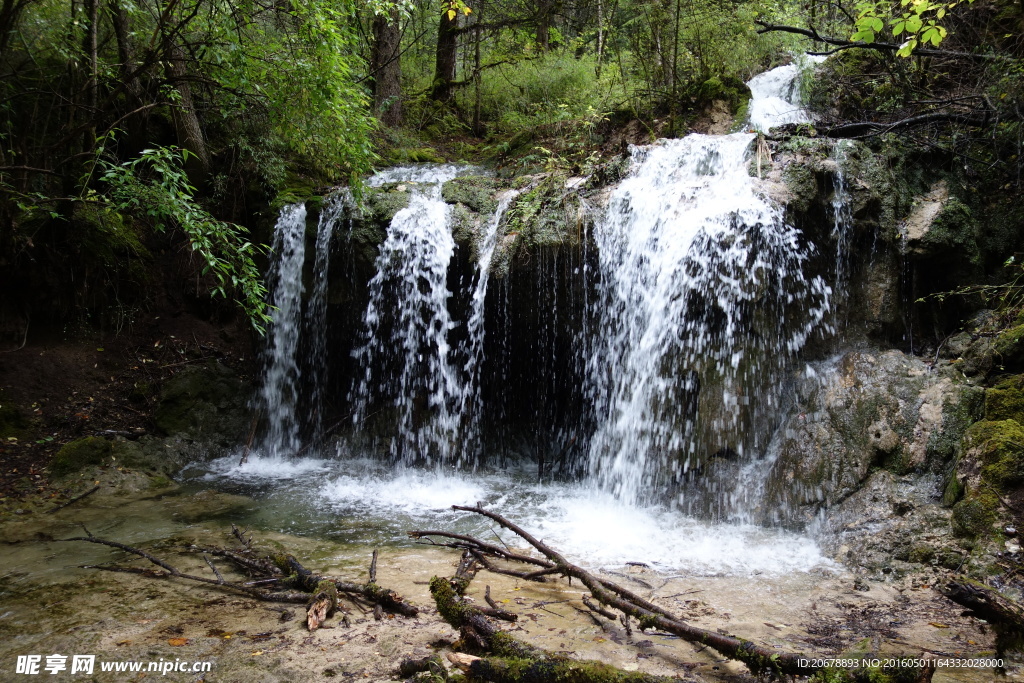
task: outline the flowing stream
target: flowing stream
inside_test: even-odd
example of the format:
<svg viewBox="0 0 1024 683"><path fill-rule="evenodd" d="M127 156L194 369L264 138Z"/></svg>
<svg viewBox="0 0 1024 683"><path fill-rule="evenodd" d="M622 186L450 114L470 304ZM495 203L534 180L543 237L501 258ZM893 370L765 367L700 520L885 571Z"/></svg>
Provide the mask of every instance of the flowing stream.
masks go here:
<svg viewBox="0 0 1024 683"><path fill-rule="evenodd" d="M472 279L453 278L452 207L440 197L444 182L479 170L453 165L397 167L370 178L370 187L397 184L410 193L409 205L396 213L379 250L353 359L359 369L349 395L353 429L332 448L300 453L299 420L295 417L300 365L296 359L301 320L304 208L291 206L280 214L270 277L276 311L268 345L268 369L260 395L271 424L262 448L245 463L226 458L189 469L195 486L214 486L260 499L249 523L264 527L355 542L404 544L406 531L419 526L486 533L480 523L450 512L449 505L482 502L511 516L581 562L604 567L634 561L700 574L780 574L831 566L808 536L748 524L769 462L765 446L781 416L783 376L809 338L831 331L832 287L822 278L803 275L814 250L783 218L782 208L760 195L748 168L753 132L718 136L694 135L631 149L631 170L594 217L589 233L597 260L575 272L586 279L585 324L573 342L593 423L581 451L583 477L577 481L538 483L536 464L526 462L498 471L482 466L482 368L486 365L487 305L495 252L517 192L503 194L493 215L476 226ZM759 129L808 120L797 99L799 68L787 65L751 80L750 126ZM324 339L327 264L333 227L354 209L340 198L322 211L311 295L306 314L312 368L323 367L328 353ZM834 192L835 237L842 246L849 215L842 176ZM313 395L312 433L319 431L323 376L304 380ZM841 263L834 277L846 277Z"/></svg>

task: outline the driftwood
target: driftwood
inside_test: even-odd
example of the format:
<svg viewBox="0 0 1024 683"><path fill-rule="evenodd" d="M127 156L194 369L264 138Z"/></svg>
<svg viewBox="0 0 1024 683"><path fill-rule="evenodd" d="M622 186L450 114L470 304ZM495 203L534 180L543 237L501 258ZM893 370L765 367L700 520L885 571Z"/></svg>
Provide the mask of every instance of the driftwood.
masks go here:
<svg viewBox="0 0 1024 683"><path fill-rule="evenodd" d="M996 650L999 655L1012 648L1020 648L1024 641L1024 606L989 587L960 577L949 582L937 590L949 599L967 608L975 616L991 624L996 632Z"/></svg>
<svg viewBox="0 0 1024 683"><path fill-rule="evenodd" d="M233 534L240 542L242 547L235 549L189 546L186 551L201 554L215 575L215 579L182 572L167 561L141 549L94 536L86 530L87 536L69 538L63 540L89 542L112 547L148 560L163 571L139 567L111 565L86 565L82 568L140 574L154 578L175 578L215 586L220 589L268 602L303 603L307 605L307 627L313 631L340 608L339 593L351 600L363 600L383 610L408 616L416 616L419 610L392 590L379 586L376 582L376 550L371 568L371 579L366 583L354 583L315 574L306 568L291 554L261 554L252 547L252 540L233 526ZM224 578L209 556L225 558L254 581L229 581ZM280 590L262 586L274 586Z"/></svg>
<svg viewBox="0 0 1024 683"><path fill-rule="evenodd" d="M689 641L710 647L726 657L743 662L753 674L775 677L812 674L819 669L811 664L816 659L799 653L781 652L733 635L727 635L693 626L664 608L623 587L594 575L582 568L569 562L559 553L508 519L478 506L452 506L455 509L485 516L520 537L544 557L529 556L464 535L430 531L410 531L410 536L431 543L464 549L463 564L470 558L492 571L538 580L547 575L556 574L579 580L602 607L598 607L588 600L583 603L606 618L615 618L608 606L622 613L621 621L629 628L629 618L634 619L639 630L655 628ZM435 577L431 582L431 591L442 617L461 631L465 640L474 644L481 650L503 657L524 658L550 662L551 657L530 647L524 655L514 650L524 646L488 622L480 608L463 603L460 597L468 581L458 573L451 581ZM467 667L472 676L485 680L506 681L507 667L499 663L485 664L475 662ZM530 572L516 572L480 561L487 555L525 563L542 569ZM906 672L918 681L931 681L931 669L925 668ZM855 681L856 670L835 674L848 676ZM511 652L506 647L511 641L517 645ZM431 537L445 539L438 544ZM613 680L655 680L638 678ZM561 680L541 677L535 680ZM572 678L581 682L591 678Z"/></svg>
<svg viewBox="0 0 1024 683"><path fill-rule="evenodd" d="M430 582L430 590L442 618L461 633L463 646L483 656L461 653L448 653L448 660L475 681L489 681L493 683L522 683L526 681L568 681L572 683L669 683L678 679L633 672L626 672L598 662L572 659L552 654L521 641L498 628L487 619L488 613L485 608L464 600L463 595L480 566L470 550L465 550L455 575L450 579L433 577Z"/></svg>

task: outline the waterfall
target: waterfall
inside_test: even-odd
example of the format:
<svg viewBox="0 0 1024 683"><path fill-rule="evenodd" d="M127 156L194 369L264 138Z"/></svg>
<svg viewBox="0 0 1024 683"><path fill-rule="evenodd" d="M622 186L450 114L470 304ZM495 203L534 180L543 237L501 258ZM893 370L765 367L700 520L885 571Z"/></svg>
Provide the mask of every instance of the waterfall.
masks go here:
<svg viewBox="0 0 1024 683"><path fill-rule="evenodd" d="M391 168L369 179L370 187L393 182L407 182L411 188L409 205L394 215L376 261L376 274L369 283L370 302L363 317L363 344L353 352L363 373L350 395L357 429L371 416L371 409L388 412L393 433L388 438L387 449L395 461L402 463L461 464L468 456L463 438L469 387L447 336L456 325L449 310L448 267L456 247L449 225L452 208L441 199L441 185L464 171L466 167L442 166Z"/></svg>
<svg viewBox="0 0 1024 683"><path fill-rule="evenodd" d="M328 366L327 349L327 297L331 243L336 224L343 219L351 220L351 213L354 206L351 193L346 189L326 199L321 210L315 246L315 257L313 269L313 285L306 312L305 325L309 338L307 358L307 364L310 369L309 386L309 405L311 437L314 442L321 440L323 429L323 409L324 387L327 381L326 370Z"/></svg>
<svg viewBox="0 0 1024 683"><path fill-rule="evenodd" d="M784 222L781 209L758 193L748 170L748 149L755 135L739 133L725 136L694 135L632 150L632 172L612 193L607 210L593 229L601 268L595 318L601 321L588 354L589 391L599 423L589 448L590 471L597 486L630 503L656 501L669 485L694 484L681 495L681 505L690 511L741 517L749 494L713 470L741 466L764 451L779 407L782 375L791 357L801 349L831 308L831 289L821 277L806 279L802 268L813 252L796 229ZM758 129L807 119L793 100L797 67L775 69L752 80L751 121Z"/></svg>
<svg viewBox="0 0 1024 683"><path fill-rule="evenodd" d="M481 367L484 361L485 306L494 253L499 241L501 222L513 200L521 193L517 189L505 192L499 199L495 212L491 218L485 225L478 241L478 253L476 261L476 281L473 289L470 312L467 324L467 359L465 367L465 379L468 390L463 393L464 400L461 409L470 415L469 438L474 446L478 445L479 433L479 419L482 408L481 391Z"/></svg>
<svg viewBox="0 0 1024 683"><path fill-rule="evenodd" d="M265 371L258 402L266 418L266 430L259 450L272 457L290 456L300 448L299 434L300 430L296 413L301 375L297 356L300 336L303 288L302 271L305 255L306 208L304 204L294 204L282 209L275 227L271 266L266 278L273 308L264 353Z"/></svg>

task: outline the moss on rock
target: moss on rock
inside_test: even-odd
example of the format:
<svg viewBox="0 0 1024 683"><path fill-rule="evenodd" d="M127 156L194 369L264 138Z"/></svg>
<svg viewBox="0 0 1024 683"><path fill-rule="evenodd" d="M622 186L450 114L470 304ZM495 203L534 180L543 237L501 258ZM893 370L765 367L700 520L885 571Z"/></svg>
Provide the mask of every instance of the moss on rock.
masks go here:
<svg viewBox="0 0 1024 683"><path fill-rule="evenodd" d="M965 437L965 445L968 450L976 453L981 465L981 481L1001 491L1024 483L1024 428L1015 420L1008 419L997 421L985 420L972 425Z"/></svg>
<svg viewBox="0 0 1024 683"><path fill-rule="evenodd" d="M953 507L951 521L954 533L959 536L972 538L984 535L990 531L996 517L996 511L999 501L993 494L982 492L973 492Z"/></svg>
<svg viewBox="0 0 1024 683"><path fill-rule="evenodd" d="M464 205L474 212L482 214L493 214L497 207L498 203L494 196L498 188L496 179L488 176L461 176L445 183L442 187L442 197L444 201L453 204L459 203Z"/></svg>
<svg viewBox="0 0 1024 683"><path fill-rule="evenodd" d="M1024 374L1000 382L985 392L985 419L990 421L1013 420L1019 423L1024 423Z"/></svg>
<svg viewBox="0 0 1024 683"><path fill-rule="evenodd" d="M223 446L230 446L242 439L250 421L246 404L250 388L236 376L230 369L216 361L211 361L203 365L191 367L180 372L165 383L160 398L159 404L153 415L153 421L160 430L169 435L181 435L199 441L207 441Z"/></svg>
<svg viewBox="0 0 1024 683"><path fill-rule="evenodd" d="M999 333L994 342L993 349L997 362L1001 363L1005 368L1016 370L1024 369L1024 323L1009 328Z"/></svg>
<svg viewBox="0 0 1024 683"><path fill-rule="evenodd" d="M54 456L49 466L51 476L60 477L79 471L88 466L104 464L113 454L113 447L111 442L101 437L87 437L65 444Z"/></svg>

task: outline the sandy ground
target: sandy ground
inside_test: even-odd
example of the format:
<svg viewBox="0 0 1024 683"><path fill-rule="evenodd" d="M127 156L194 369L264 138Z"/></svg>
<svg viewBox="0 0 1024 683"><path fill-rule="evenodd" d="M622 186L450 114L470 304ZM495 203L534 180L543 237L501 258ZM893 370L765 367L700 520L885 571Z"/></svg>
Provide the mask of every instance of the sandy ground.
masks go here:
<svg viewBox="0 0 1024 683"><path fill-rule="evenodd" d="M145 565L116 550L94 544L58 540L82 535L84 526L95 535L146 548L186 571L213 578L214 574L199 555L179 552L185 544L229 545L230 510L249 501L212 491L186 495L172 490L134 496L92 496L55 514L46 514L49 502L0 501L0 681L34 680L16 673L19 655L41 655L41 673L48 680L282 682L327 680L396 680L395 667L403 657L449 651L458 636L434 611L427 586L432 575L451 576L458 559L458 551L427 546L381 548L377 581L423 609L418 617L385 616L380 622L354 605L346 605L347 627L338 615L316 633L306 631L302 606L269 604L183 581L79 568L83 565L116 562L140 567ZM843 571L818 571L787 576L705 577L670 576L637 566L605 571L608 577L670 608L697 625L746 637L771 647L833 657L857 644L887 655L963 657L992 654L992 634L930 588L942 575L926 573L894 583L876 583ZM629 669L709 681L747 679L742 665L724 661L713 652L662 633L627 633L622 624L586 614L578 584L571 585L564 579L537 584L481 571L468 594L481 602L486 585L503 606L520 616L510 631L535 645L577 657L598 659ZM255 538L264 548L285 548L314 570L349 580L365 580L372 548L259 531ZM100 672L103 662L161 662L210 663L209 672ZM45 672L46 655L76 655L97 655L94 675ZM934 681L996 681L993 669L939 669ZM238 578L225 563L217 563L226 578ZM1019 667L1001 680L1024 680Z"/></svg>

